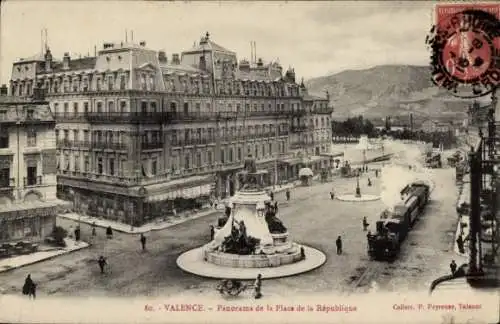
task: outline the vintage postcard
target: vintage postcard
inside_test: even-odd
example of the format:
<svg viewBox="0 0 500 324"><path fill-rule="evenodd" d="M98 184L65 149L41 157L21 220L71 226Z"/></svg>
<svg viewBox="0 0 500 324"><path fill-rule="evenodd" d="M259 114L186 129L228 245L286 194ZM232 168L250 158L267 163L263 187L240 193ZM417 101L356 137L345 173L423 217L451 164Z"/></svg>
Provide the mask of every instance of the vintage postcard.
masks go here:
<svg viewBox="0 0 500 324"><path fill-rule="evenodd" d="M500 255L500 107L498 103L500 72L500 6L499 2L365 1L40 1L1 1L0 94L0 322L15 323L499 323Z"/></svg>

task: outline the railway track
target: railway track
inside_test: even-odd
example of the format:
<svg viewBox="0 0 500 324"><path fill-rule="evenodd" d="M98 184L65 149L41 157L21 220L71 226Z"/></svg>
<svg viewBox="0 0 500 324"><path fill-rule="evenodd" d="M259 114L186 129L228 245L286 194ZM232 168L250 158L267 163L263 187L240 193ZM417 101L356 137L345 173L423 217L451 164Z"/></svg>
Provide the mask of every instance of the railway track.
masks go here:
<svg viewBox="0 0 500 324"><path fill-rule="evenodd" d="M350 284L349 294L357 293L362 292L368 292L372 287L372 283L383 271L386 265L384 262L369 261L369 262L365 270L363 270L360 276Z"/></svg>

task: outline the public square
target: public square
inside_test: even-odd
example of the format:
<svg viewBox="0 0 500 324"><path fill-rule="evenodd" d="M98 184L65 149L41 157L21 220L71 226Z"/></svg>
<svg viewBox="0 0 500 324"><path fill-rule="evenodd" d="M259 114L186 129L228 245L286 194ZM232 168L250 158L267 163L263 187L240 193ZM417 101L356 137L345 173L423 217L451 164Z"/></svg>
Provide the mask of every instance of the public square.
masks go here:
<svg viewBox="0 0 500 324"><path fill-rule="evenodd" d="M333 181L325 183L316 182L311 187L297 187L291 191L291 202L286 202L284 191L275 197L280 203L279 217L288 228L293 240L323 251L327 257L326 263L318 269L296 276L267 280L263 283L263 293L267 296L279 296L325 292L347 293L364 292L374 288L375 280L377 289L394 291L427 290L433 279L446 273L450 260L456 257L452 248L453 235L457 220L455 208L457 190L454 183L454 170L450 168L430 170L436 185L425 213L410 233L396 262L385 264L368 260L366 234L362 229L362 220L365 215L370 224L374 224L384 207L381 200L356 203L331 200L329 193L333 187L336 195L355 192L356 178L334 177ZM184 222L163 230L147 233L147 251L141 251L139 236L115 232L113 240L105 239L105 229L98 228L97 237L90 248L0 274L0 286L3 293L19 294L25 277L29 274L38 285L38 294L42 299L44 295L93 297L100 296L137 296L141 295L162 296L194 295L217 296L215 289L218 280L199 277L182 271L176 264L177 257L184 252L207 243L210 236L209 225L216 223L216 214ZM381 178L370 172L360 177L361 194L379 195ZM100 275L97 259L100 254L106 256L110 265L108 274ZM91 226L82 224L82 237L83 241L91 241ZM342 235L344 250L342 255L336 255L335 238ZM77 224L66 219L58 218L58 223L66 228ZM360 275L376 265L378 270L360 280ZM369 176L374 184L370 188L367 184Z"/></svg>

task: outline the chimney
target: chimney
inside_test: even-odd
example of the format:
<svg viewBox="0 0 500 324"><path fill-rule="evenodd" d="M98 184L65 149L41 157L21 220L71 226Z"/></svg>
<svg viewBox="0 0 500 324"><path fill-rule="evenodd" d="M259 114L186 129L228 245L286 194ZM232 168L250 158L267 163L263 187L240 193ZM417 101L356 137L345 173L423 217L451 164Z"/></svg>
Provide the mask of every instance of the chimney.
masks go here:
<svg viewBox="0 0 500 324"><path fill-rule="evenodd" d="M176 65L180 64L180 61L179 54L176 53L172 55L172 64Z"/></svg>
<svg viewBox="0 0 500 324"><path fill-rule="evenodd" d="M46 72L50 72L52 67L52 55L50 49L47 49L45 55L45 70Z"/></svg>
<svg viewBox="0 0 500 324"><path fill-rule="evenodd" d="M160 63L162 63L166 64L168 60L166 55L165 51L159 51L158 54L158 59Z"/></svg>
<svg viewBox="0 0 500 324"><path fill-rule="evenodd" d="M0 88L0 96L7 96L8 94L8 89L6 85L4 83Z"/></svg>
<svg viewBox="0 0 500 324"><path fill-rule="evenodd" d="M67 70L71 67L69 67L70 63L70 57L68 52L66 52L65 54L64 52L63 61L63 69Z"/></svg>

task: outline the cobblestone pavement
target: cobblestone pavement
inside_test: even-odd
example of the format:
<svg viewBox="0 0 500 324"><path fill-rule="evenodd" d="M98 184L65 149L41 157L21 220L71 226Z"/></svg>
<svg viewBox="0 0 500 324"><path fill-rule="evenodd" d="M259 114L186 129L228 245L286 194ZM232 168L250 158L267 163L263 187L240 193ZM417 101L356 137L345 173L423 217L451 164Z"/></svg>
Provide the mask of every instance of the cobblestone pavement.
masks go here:
<svg viewBox="0 0 500 324"><path fill-rule="evenodd" d="M139 236L116 233L112 240L105 239L104 229L98 229L98 237L91 248L0 275L0 289L5 293L18 293L28 272L39 286L38 295L75 296L114 296L155 295L170 296L181 294L215 294L216 281L185 273L176 266L176 258L183 252L206 243L209 239L209 225L217 220L215 215L188 221L164 230L146 234L148 239L146 252L140 251ZM292 201L285 202L284 193L277 194L276 199L281 202L280 217L289 229L293 240L319 249L326 253L327 261L324 266L311 272L297 276L266 281L263 286L267 295L287 295L295 293L330 292L349 291L351 285L365 268L372 263L366 256L366 232L362 231L361 221L365 215L372 224L383 208L381 201L350 203L330 199L329 192L334 186L336 194L354 193L356 179L346 179L336 179L332 182L292 190ZM409 237L409 242L403 250L402 260L392 265L403 269L388 268L385 272L402 277L381 283L388 287L398 287L398 282L407 282L411 273L423 278L430 268L440 268L430 263L441 259L442 250L449 248L452 236L446 236L442 239L433 234L444 234L456 219L455 214L447 214L454 207L454 201L439 201L435 197L429 211ZM378 194L380 179L371 174L373 186L368 188L366 174L360 179L361 191L367 194ZM109 273L100 275L96 259L101 254L106 255L110 264ZM335 240L338 235L342 236L344 244L344 254L336 255ZM82 225L82 240L90 239L90 226ZM67 228L74 222L68 220L57 220L61 225ZM447 171L435 171L444 178L453 176ZM426 249L437 250L440 254L429 254Z"/></svg>

